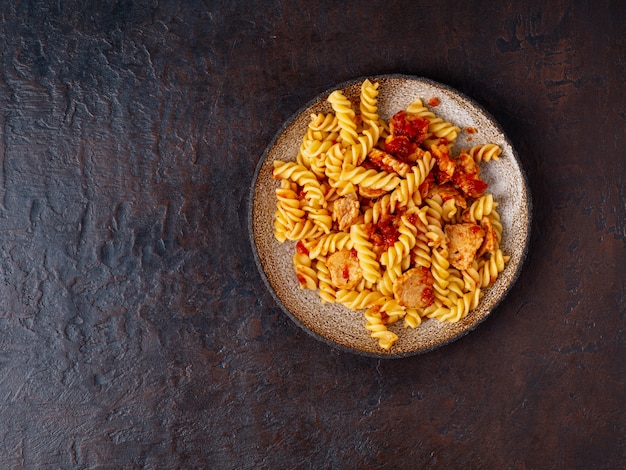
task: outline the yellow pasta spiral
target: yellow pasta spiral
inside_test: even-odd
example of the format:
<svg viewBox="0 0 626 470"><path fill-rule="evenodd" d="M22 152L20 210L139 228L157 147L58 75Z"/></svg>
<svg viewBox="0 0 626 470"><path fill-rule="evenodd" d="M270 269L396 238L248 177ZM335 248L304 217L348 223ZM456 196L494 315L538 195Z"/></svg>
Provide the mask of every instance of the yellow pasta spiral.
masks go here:
<svg viewBox="0 0 626 470"><path fill-rule="evenodd" d="M422 203L419 191L419 187L424 181L435 165L435 159L431 156L430 152L426 152L421 160L420 158L411 168L410 172L401 180L399 185L393 192L391 196L391 202L394 207L396 202L403 207L417 206Z"/></svg>
<svg viewBox="0 0 626 470"><path fill-rule="evenodd" d="M498 276L504 269L506 261L500 248L498 248L492 256L479 264L479 270L481 281L480 287L488 287L494 283Z"/></svg>
<svg viewBox="0 0 626 470"><path fill-rule="evenodd" d="M365 311L364 316L366 320L365 328L369 331L372 338L378 339L380 347L385 350L389 350L397 340L398 338L396 334L388 330L386 326L383 324L381 315L376 309L370 308Z"/></svg>
<svg viewBox="0 0 626 470"><path fill-rule="evenodd" d="M326 205L325 197L321 189L320 183L312 172L302 165L292 162L286 162L275 160L273 164L274 166L273 174L275 178L288 179L297 183L302 187L307 199L323 207Z"/></svg>
<svg viewBox="0 0 626 470"><path fill-rule="evenodd" d="M340 129L338 124L338 120L337 116L331 113L326 114L322 113L316 114L311 114L311 120L308 126L311 130L317 131L334 132L339 132Z"/></svg>
<svg viewBox="0 0 626 470"><path fill-rule="evenodd" d="M427 268L431 268L431 250L428 244L428 240L425 234L420 233L416 237L416 241L414 246L412 250L412 260L415 266L421 266Z"/></svg>
<svg viewBox="0 0 626 470"><path fill-rule="evenodd" d="M381 276L380 267L375 254L372 250L373 244L369 241L363 224L356 224L351 226L350 231L350 235L354 249L356 249L360 265L363 272L363 277L370 282L376 282Z"/></svg>
<svg viewBox="0 0 626 470"><path fill-rule="evenodd" d="M497 202L494 202L493 195L489 193L481 195L476 201L474 201L471 205L465 212L466 212L465 216L473 222L477 222L481 221L483 217L488 216L497 206Z"/></svg>
<svg viewBox="0 0 626 470"><path fill-rule="evenodd" d="M329 270L326 263L326 259L322 258L317 260L315 265L317 270L317 278L319 290L319 294L321 299L323 303L334 303L336 300L336 289L333 287Z"/></svg>
<svg viewBox="0 0 626 470"><path fill-rule="evenodd" d="M449 292L447 288L449 283L448 278L450 274L448 270L450 264L448 260L448 251L444 248L440 248L432 251L431 266L431 273L435 281L433 285L435 296L437 298L441 298L442 302L446 303L446 299Z"/></svg>
<svg viewBox="0 0 626 470"><path fill-rule="evenodd" d="M356 114L352 108L351 103L340 90L334 90L327 99L331 105L337 117L340 130L340 138L347 144L356 145L358 137L356 119L355 120Z"/></svg>
<svg viewBox="0 0 626 470"><path fill-rule="evenodd" d="M304 219L295 223L290 231L285 234L287 240L299 240L309 238L315 238L320 236L324 234L324 230L322 229L312 221L308 219Z"/></svg>
<svg viewBox="0 0 626 470"><path fill-rule="evenodd" d="M293 261L298 281L301 289L305 289L317 290L317 275L316 271L312 266L311 259L306 255L296 251L293 257Z"/></svg>
<svg viewBox="0 0 626 470"><path fill-rule="evenodd" d="M332 217L329 212L326 208L315 205L304 205L303 209L307 216L307 218L314 222L314 224L320 228L325 234L330 234L332 227Z"/></svg>
<svg viewBox="0 0 626 470"><path fill-rule="evenodd" d="M398 231L399 235L397 241L384 252L381 256L381 264L388 268L399 267L404 258L408 256L415 245L416 241L417 229L414 224L411 223L408 216L411 213L407 213L401 217L401 222Z"/></svg>
<svg viewBox="0 0 626 470"><path fill-rule="evenodd" d="M377 123L379 119L377 103L378 92L379 83L373 83L368 79L366 79L361 86L360 103L360 110L362 119L371 123Z"/></svg>
<svg viewBox="0 0 626 470"><path fill-rule="evenodd" d="M422 323L422 319L420 313L422 309L406 308L406 314L404 318L405 323L405 327L415 328Z"/></svg>
<svg viewBox="0 0 626 470"><path fill-rule="evenodd" d="M317 258L342 249L351 249L353 245L350 234L346 232L335 232L323 235L317 239L305 242L308 250L310 258Z"/></svg>
<svg viewBox="0 0 626 470"><path fill-rule="evenodd" d="M424 201L428 207L426 212L427 226L428 231L427 231L426 235L429 240L429 245L435 247L445 244L445 235L442 229L443 225L443 210L441 198L437 195L436 195L431 198L426 198Z"/></svg>
<svg viewBox="0 0 626 470"><path fill-rule="evenodd" d="M348 151L349 160L348 163L354 166L360 165L363 162L370 151L378 142L380 135L380 129L373 121L370 126L362 131L357 138L357 143L351 146Z"/></svg>
<svg viewBox="0 0 626 470"><path fill-rule="evenodd" d="M389 173L382 171L378 171L371 169L366 169L361 166L346 165L342 170L340 179L344 181L349 181L353 183L367 188L378 189L383 189L386 191L391 191L397 187L400 182L400 178L394 173Z"/></svg>
<svg viewBox="0 0 626 470"><path fill-rule="evenodd" d="M374 291L367 289L360 291L341 289L336 292L336 299L337 303L340 303L352 310L360 310L368 308L373 305L383 297L383 294L377 291Z"/></svg>
<svg viewBox="0 0 626 470"><path fill-rule="evenodd" d="M491 160L498 160L500 155L502 151L501 147L496 144L489 143L489 144L478 145L473 147L469 149L468 154L473 158L476 163L483 162L488 162Z"/></svg>
<svg viewBox="0 0 626 470"><path fill-rule="evenodd" d="M428 149L431 145L438 145L439 139L444 138L451 144L455 142L460 131L460 128L438 117L423 104L421 99L417 99L405 109L408 113L420 116L429 120L428 132L431 136L424 141Z"/></svg>

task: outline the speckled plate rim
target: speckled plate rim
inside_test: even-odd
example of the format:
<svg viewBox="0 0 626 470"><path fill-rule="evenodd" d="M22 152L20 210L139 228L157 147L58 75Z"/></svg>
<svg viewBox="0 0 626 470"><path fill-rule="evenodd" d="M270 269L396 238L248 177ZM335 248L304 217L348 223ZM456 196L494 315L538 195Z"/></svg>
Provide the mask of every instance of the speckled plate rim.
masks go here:
<svg viewBox="0 0 626 470"><path fill-rule="evenodd" d="M338 350L372 358L387 359L403 358L427 353L456 341L474 330L488 318L507 296L517 281L525 263L529 248L532 223L532 198L526 175L517 152L499 124L492 115L473 99L452 87L424 77L402 74L383 74L355 78L342 82L320 93L306 103L282 124L266 148L258 162L251 182L248 200L248 232L253 252L254 261L266 287L282 311L299 327L312 337ZM521 204L526 216L525 232L519 241L522 245L514 270L509 276L509 281L487 311L478 317L461 331L441 341L426 347L401 352L365 350L345 345L327 337L310 328L295 314L288 308L268 277L259 251L255 234L255 201L257 194L259 176L269 156L279 140L301 115L327 97L335 90L344 89L361 83L368 78L373 81L378 80L399 80L420 82L428 86L440 89L460 100L464 101L485 118L509 148L509 156L515 160L515 168L518 174L520 190L523 196ZM435 322L438 320L427 320Z"/></svg>

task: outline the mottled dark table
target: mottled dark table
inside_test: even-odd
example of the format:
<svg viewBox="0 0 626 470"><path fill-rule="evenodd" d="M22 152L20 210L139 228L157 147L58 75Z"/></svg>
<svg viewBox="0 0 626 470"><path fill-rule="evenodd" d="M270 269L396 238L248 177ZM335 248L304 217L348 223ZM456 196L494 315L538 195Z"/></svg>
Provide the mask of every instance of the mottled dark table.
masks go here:
<svg viewBox="0 0 626 470"><path fill-rule="evenodd" d="M425 1L385 2L288 1L3 1L0 24L0 468L116 468L357 468L361 469L466 468L621 468L626 464L625 301L626 2L622 1L485 2ZM255 166L280 125L313 96L346 79L385 73L417 74L453 86L482 104L501 124L520 155L533 196L534 216L530 253L521 276L507 298L478 329L454 343L424 355L382 361L342 352L317 341L294 325L269 295L255 266L247 231L247 197Z"/></svg>

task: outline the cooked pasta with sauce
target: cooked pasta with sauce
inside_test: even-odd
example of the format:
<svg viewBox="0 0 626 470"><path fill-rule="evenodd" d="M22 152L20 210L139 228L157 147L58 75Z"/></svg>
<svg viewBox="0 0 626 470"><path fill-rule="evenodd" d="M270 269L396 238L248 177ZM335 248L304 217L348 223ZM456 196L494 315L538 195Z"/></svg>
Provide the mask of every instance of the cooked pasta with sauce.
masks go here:
<svg viewBox="0 0 626 470"><path fill-rule="evenodd" d="M493 284L510 258L501 251L502 228L495 201L480 173L480 166L500 157L498 145L487 142L468 149L454 150L460 128L436 115L437 97L420 97L386 121L379 116L377 102L379 83L365 80L362 85L359 105L355 106L337 89L327 99L333 111L327 114L313 114L294 162L274 161L273 177L281 182L276 190L275 239L282 243L294 243L294 273L301 288L318 291L321 302L342 304L347 309L363 311L364 326L382 349L390 351L402 330L391 326L403 321L404 327L417 328L428 318L443 322L457 322L478 306L484 290Z"/></svg>

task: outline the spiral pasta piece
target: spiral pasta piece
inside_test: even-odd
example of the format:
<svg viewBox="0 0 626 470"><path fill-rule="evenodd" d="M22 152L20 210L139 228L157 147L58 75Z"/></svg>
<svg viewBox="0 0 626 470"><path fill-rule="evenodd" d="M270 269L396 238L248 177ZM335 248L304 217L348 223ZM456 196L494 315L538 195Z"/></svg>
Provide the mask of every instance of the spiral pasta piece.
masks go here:
<svg viewBox="0 0 626 470"><path fill-rule="evenodd" d="M364 215L364 219L365 223L372 223L376 224L382 219L391 214L395 213L395 209L396 207L395 202L392 201L391 194L385 194L372 204L366 211Z"/></svg>
<svg viewBox="0 0 626 470"><path fill-rule="evenodd" d="M382 320L382 316L377 308L370 308L365 311L364 316L366 320L365 328L369 331L372 338L378 339L380 347L385 350L389 350L397 340L398 336L393 332L388 330Z"/></svg>
<svg viewBox="0 0 626 470"><path fill-rule="evenodd" d="M380 135L380 129L373 121L368 129L365 129L358 135L356 143L350 147L348 153L349 157L348 164L355 166L359 165L363 162L370 151L378 142Z"/></svg>
<svg viewBox="0 0 626 470"><path fill-rule="evenodd" d="M306 214L301 207L301 203L296 192L297 186L295 183L291 183L282 179L280 187L276 189L277 204L275 216L274 229L274 236L278 241L283 242L287 239L288 234L292 231L295 225L304 221Z"/></svg>
<svg viewBox="0 0 626 470"><path fill-rule="evenodd" d="M500 272L504 271L505 261L502 251L498 248L493 256L492 256L479 265L479 269L481 280L480 286L483 288L491 286L495 282Z"/></svg>
<svg viewBox="0 0 626 470"><path fill-rule="evenodd" d="M295 224L285 235L287 240L291 240L293 241L300 240L308 238L316 238L324 234L324 230L317 225L309 219L303 219Z"/></svg>
<svg viewBox="0 0 626 470"><path fill-rule="evenodd" d="M482 220L483 217L490 215L497 205L497 202L494 202L493 195L488 193L483 195L472 203L470 207L466 209L465 213L465 217L470 221L475 222Z"/></svg>
<svg viewBox="0 0 626 470"><path fill-rule="evenodd" d="M417 99L407 107L406 112L428 119L429 121L428 131L430 135L425 141L426 147L430 149L430 145L437 145L440 141L440 139L445 139L449 144L453 144L456 140L460 131L460 128L438 117L424 105L421 99Z"/></svg>
<svg viewBox="0 0 626 470"><path fill-rule="evenodd" d="M365 226L361 224L356 224L351 226L350 231L350 235L354 249L356 249L358 258L363 272L363 276L367 281L375 283L381 276L380 266L372 249L373 245L368 239L368 237L365 231Z"/></svg>
<svg viewBox="0 0 626 470"><path fill-rule="evenodd" d="M406 109L406 112L412 114L416 115L420 117L425 118L431 121L437 118L437 116L425 106L420 98L416 98Z"/></svg>
<svg viewBox="0 0 626 470"><path fill-rule="evenodd" d="M351 249L353 245L353 242L349 233L345 232L334 232L325 234L315 239L306 241L305 243L309 251L309 255L312 259L322 257L339 250L344 249Z"/></svg>
<svg viewBox="0 0 626 470"><path fill-rule="evenodd" d="M310 220L326 234L330 234L332 226L332 217L329 212L326 208L315 205L306 205L302 208L309 220Z"/></svg>
<svg viewBox="0 0 626 470"><path fill-rule="evenodd" d="M322 207L326 205L325 197L321 189L321 186L314 173L303 166L294 162L284 162L275 160L273 174L275 178L286 179L293 181L302 186L306 198L312 202L317 204Z"/></svg>
<svg viewBox="0 0 626 470"><path fill-rule="evenodd" d="M399 265L395 265L383 270L382 275L378 281L376 285L377 289L385 296L393 297L393 287L394 283L401 273L401 269Z"/></svg>
<svg viewBox="0 0 626 470"><path fill-rule="evenodd" d="M394 173L390 173L383 171L378 171L371 169L367 169L361 166L346 165L342 170L340 179L344 181L349 181L353 183L367 188L378 189L383 189L386 191L391 191L397 187L400 182L400 178Z"/></svg>
<svg viewBox="0 0 626 470"><path fill-rule="evenodd" d="M325 258L321 258L316 261L315 265L320 298L323 303L332 303L336 302L336 290L332 284L330 273Z"/></svg>
<svg viewBox="0 0 626 470"><path fill-rule="evenodd" d="M335 188L338 194L343 195L352 193L356 193L356 188L354 183L348 180L342 179L342 173L345 157L346 159L346 149L337 143L331 147L329 151L326 153L325 164L325 174L331 187Z"/></svg>
<svg viewBox="0 0 626 470"><path fill-rule="evenodd" d="M488 162L492 160L498 160L500 155L502 151L501 147L496 144L488 143L489 144L478 145L473 147L469 149L468 154L473 158L476 163L484 162Z"/></svg>
<svg viewBox="0 0 626 470"><path fill-rule="evenodd" d="M400 182L398 186L391 195L391 203L395 206L396 203L405 207L417 206L422 203L419 188L433 168L435 164L435 160L431 156L430 152L425 152L424 156L415 163L411 168L410 172Z"/></svg>
<svg viewBox="0 0 626 470"><path fill-rule="evenodd" d="M411 253L412 257L412 263L416 266L421 266L427 268L431 268L431 249L428 245L428 239L425 234L421 233L416 236L416 241Z"/></svg>
<svg viewBox="0 0 626 470"><path fill-rule="evenodd" d="M435 247L440 246L445 244L445 235L443 231L443 211L442 202L443 202L439 196L433 196L435 197L425 199L424 201L428 208L426 212L427 226L428 231L427 231L426 236L429 241L429 245Z"/></svg>
<svg viewBox="0 0 626 470"><path fill-rule="evenodd" d="M340 128L338 124L338 120L337 116L331 113L326 114L322 113L316 114L311 114L311 120L308 126L311 130L317 131L334 132L339 132Z"/></svg>
<svg viewBox="0 0 626 470"><path fill-rule="evenodd" d="M426 145L436 145L441 142L442 139L450 145L454 144L461 129L440 118L436 118L431 120L427 130L432 135L424 141Z"/></svg>
<svg viewBox="0 0 626 470"><path fill-rule="evenodd" d="M293 261L297 278L301 289L307 289L316 290L318 285L317 280L317 272L312 266L311 259L306 255L296 250L293 257Z"/></svg>
<svg viewBox="0 0 626 470"><path fill-rule="evenodd" d="M491 225L496 235L498 243L501 243L503 227L501 222L499 213L494 208L488 215Z"/></svg>
<svg viewBox="0 0 626 470"><path fill-rule="evenodd" d="M337 303L340 303L352 310L360 310L368 308L377 303L383 296L383 294L377 291L366 289L360 291L340 289L336 294L336 299Z"/></svg>
<svg viewBox="0 0 626 470"><path fill-rule="evenodd" d="M379 120L377 101L379 83L373 83L368 79L366 79L361 86L360 103L360 109L362 120L369 123L377 123ZM378 127L376 124L373 126Z"/></svg>
<svg viewBox="0 0 626 470"><path fill-rule="evenodd" d="M381 264L385 266L389 269L394 267L399 268L404 258L408 256L416 243L417 228L409 219L410 212L401 217L401 222L398 228L398 240L381 255ZM400 273L403 269L399 269Z"/></svg>
<svg viewBox="0 0 626 470"><path fill-rule="evenodd" d="M340 138L347 144L356 145L358 137L356 119L356 114L352 108L351 103L340 90L334 90L327 99L331 105L336 114L338 121L338 125L340 129Z"/></svg>
<svg viewBox="0 0 626 470"><path fill-rule="evenodd" d="M404 318L405 323L405 327L415 328L422 324L422 318L420 312L421 309L416 309L410 308L406 310L406 314Z"/></svg>
<svg viewBox="0 0 626 470"><path fill-rule="evenodd" d="M449 270L450 264L448 260L448 250L440 248L432 251L431 272L435 281L433 285L435 298L440 300L444 304L449 304L453 301L449 296L449 291L447 288L449 284L449 280L450 274Z"/></svg>
<svg viewBox="0 0 626 470"><path fill-rule="evenodd" d="M334 144L334 139L333 141L332 136L337 134L331 134L331 137L325 136L321 139L317 140L318 139L309 140L303 143L303 145L301 149L301 153L311 161L311 160L316 158L328 151Z"/></svg>
<svg viewBox="0 0 626 470"><path fill-rule="evenodd" d="M286 219L296 222L302 219L306 215L305 211L301 209L301 202L296 192L287 181L283 180L283 184L278 188L276 189L277 205L278 211L284 213Z"/></svg>
<svg viewBox="0 0 626 470"><path fill-rule="evenodd" d="M455 298L462 296L465 291L466 287L466 282L464 278L464 274L456 269L449 267L448 271L449 273L447 289L450 297ZM473 290L472 288L467 290Z"/></svg>

